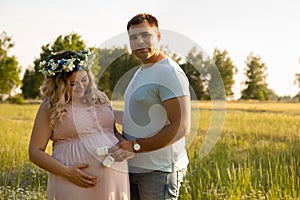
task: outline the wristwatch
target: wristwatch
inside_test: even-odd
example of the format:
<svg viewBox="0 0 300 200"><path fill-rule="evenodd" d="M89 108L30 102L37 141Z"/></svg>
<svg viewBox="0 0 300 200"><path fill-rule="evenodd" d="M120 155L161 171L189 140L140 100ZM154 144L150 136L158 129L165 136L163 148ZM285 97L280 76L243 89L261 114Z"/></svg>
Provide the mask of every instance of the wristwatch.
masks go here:
<svg viewBox="0 0 300 200"><path fill-rule="evenodd" d="M136 140L133 140L133 149L136 154L141 148L141 145L139 143L138 144Z"/></svg>

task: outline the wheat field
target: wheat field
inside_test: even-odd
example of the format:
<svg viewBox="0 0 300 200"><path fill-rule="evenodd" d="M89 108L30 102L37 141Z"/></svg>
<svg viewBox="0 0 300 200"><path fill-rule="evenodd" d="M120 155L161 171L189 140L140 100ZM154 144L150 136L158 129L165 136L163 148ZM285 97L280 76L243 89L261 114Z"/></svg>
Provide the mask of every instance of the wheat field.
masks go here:
<svg viewBox="0 0 300 200"><path fill-rule="evenodd" d="M300 199L300 103L289 103L244 101L246 102L226 102L226 108L223 113L225 118L220 135L214 139L216 143L206 156L201 156L200 150L204 143L205 138L211 125L213 111L211 102L193 102L192 107L192 133L187 146L190 162L184 182L181 188L179 199L195 200L204 199ZM28 160L28 143L38 105L22 105L0 104L0 173L0 199L47 199L46 191L47 179L47 173L37 167ZM113 107L122 108L122 103L113 101ZM46 150L51 153L51 142Z"/></svg>

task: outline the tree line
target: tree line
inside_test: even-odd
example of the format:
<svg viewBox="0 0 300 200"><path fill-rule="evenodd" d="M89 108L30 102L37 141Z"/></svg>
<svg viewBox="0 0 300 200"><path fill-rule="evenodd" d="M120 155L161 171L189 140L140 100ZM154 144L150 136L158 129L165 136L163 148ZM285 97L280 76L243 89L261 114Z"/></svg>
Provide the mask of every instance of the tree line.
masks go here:
<svg viewBox="0 0 300 200"><path fill-rule="evenodd" d="M235 82L234 77L238 71L232 60L229 56L226 50L215 49L211 57L206 56L195 48L192 48L184 58L170 52L167 47L162 47L163 51L177 62L186 74L189 80L194 99L200 100L221 99L231 99L235 95L232 89ZM33 68L26 69L23 79L20 78L21 68L18 63L15 56L8 56L8 52L14 45L9 36L4 31L0 36L0 96L6 95L10 96L17 87L21 87L22 95L25 99L40 99L40 94L39 89L44 77L39 71L39 62L47 57L52 52L58 52L64 50L79 50L88 48L81 36L76 33L65 35L60 35L54 42L46 44L41 47L41 51L39 58L35 59ZM141 63L135 56L128 51L128 48L125 44L123 47L103 48L98 48L92 47L96 55L95 62L92 70L96 78L96 83L99 89L105 92L111 98L117 98L125 89L131 77L137 68ZM262 62L261 58L250 53L245 62L244 73L246 77L242 84L244 89L241 92L241 99L246 99L267 100L277 98L277 96L273 90L269 89L266 80L267 77L266 72L267 68L266 64ZM299 91L300 89L300 78L296 76L295 83L299 83ZM216 68L219 73L214 73Z"/></svg>

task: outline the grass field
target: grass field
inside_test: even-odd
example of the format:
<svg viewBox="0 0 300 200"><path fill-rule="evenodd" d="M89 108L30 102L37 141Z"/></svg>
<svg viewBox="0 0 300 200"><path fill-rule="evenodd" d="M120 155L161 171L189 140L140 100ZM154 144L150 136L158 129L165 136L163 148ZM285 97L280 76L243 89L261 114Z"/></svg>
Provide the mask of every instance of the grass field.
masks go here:
<svg viewBox="0 0 300 200"><path fill-rule="evenodd" d="M199 119L192 122L192 128L195 132L188 147L190 162L185 180L181 188L180 199L196 200L202 199L300 199L300 104L292 103L232 102L227 102L224 126L215 146L207 156L201 158L200 150L208 130L212 114L210 102L194 102L192 115L199 114ZM0 199L46 199L47 173L32 164L28 159L28 144L31 131L38 105L18 105L0 104L0 190ZM51 152L51 144L46 151ZM112 104L119 107L119 104Z"/></svg>

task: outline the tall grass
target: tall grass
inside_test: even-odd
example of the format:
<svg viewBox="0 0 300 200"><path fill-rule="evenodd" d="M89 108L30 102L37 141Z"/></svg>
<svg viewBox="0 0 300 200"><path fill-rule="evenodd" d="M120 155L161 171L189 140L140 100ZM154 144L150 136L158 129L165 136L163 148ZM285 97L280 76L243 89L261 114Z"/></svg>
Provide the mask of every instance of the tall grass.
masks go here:
<svg viewBox="0 0 300 200"><path fill-rule="evenodd" d="M1 137L0 146L0 176L0 194L1 200L8 199L46 199L45 191L47 178L46 173L33 165L33 164L29 162L28 155L28 144L32 127L37 109L37 105L18 105L0 104L0 139Z"/></svg>
<svg viewBox="0 0 300 200"><path fill-rule="evenodd" d="M188 153L191 161L189 165L187 175L181 191L180 199L290 199L300 199L300 149L299 145L300 137L300 104L258 103L227 103L226 117L224 127L216 146L210 154L202 159L199 159L199 150L206 132L208 124L206 123L199 127L199 133L188 150ZM201 115L209 116L209 103L200 103Z"/></svg>
<svg viewBox="0 0 300 200"><path fill-rule="evenodd" d="M200 119L192 123L193 127L197 129L188 147L188 153L190 160L186 177L182 186L179 199L193 200L198 199L271 199L300 199L300 104L288 103L231 102L226 104L226 114L224 126L216 145L208 155L200 159L199 151L208 129L212 114L210 102L201 102L193 106L193 115L200 108ZM32 164L28 158L28 143L38 105L18 105L0 104L0 199L46 199L47 173ZM47 151L51 151L50 144Z"/></svg>

